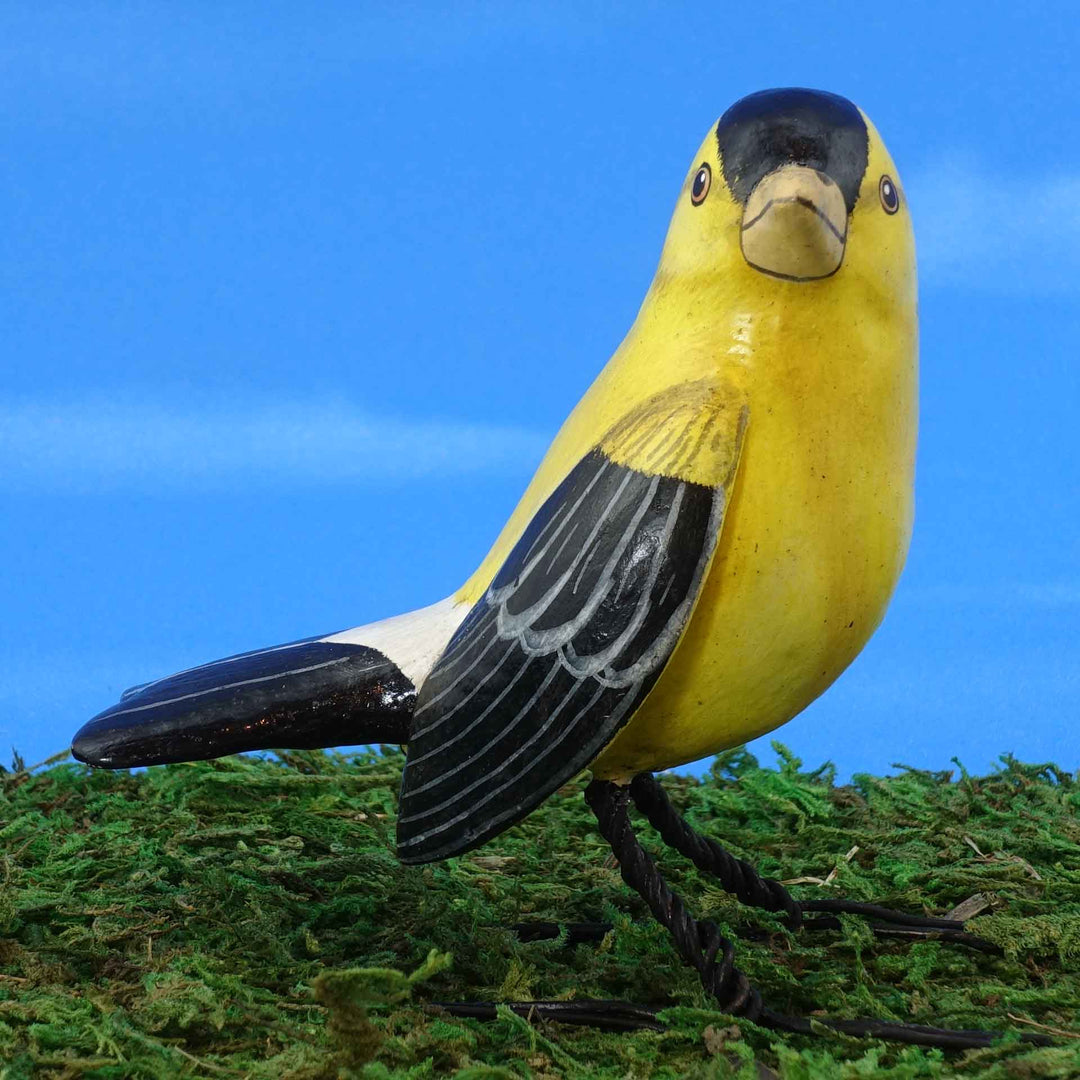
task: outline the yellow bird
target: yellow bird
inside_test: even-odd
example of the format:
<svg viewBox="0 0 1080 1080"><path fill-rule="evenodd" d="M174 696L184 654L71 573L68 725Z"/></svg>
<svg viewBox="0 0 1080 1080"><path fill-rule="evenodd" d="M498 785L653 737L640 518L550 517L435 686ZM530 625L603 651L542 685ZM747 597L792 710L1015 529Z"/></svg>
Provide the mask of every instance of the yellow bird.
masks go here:
<svg viewBox="0 0 1080 1080"><path fill-rule="evenodd" d="M650 774L747 741L789 720L825 690L853 660L881 620L905 560L912 525L917 416L917 304L913 229L896 167L868 116L843 97L804 88L753 93L729 108L706 135L683 181L654 280L628 334L559 432L516 509L475 573L455 594L427 608L354 629L232 657L134 689L78 732L72 751L83 762L112 768L218 756L246 749L408 742L398 824L398 854L410 864L458 855L508 828L581 770L592 768L589 798L629 880L664 919L665 895L656 868L641 870L624 810L630 796L657 824L668 812ZM803 910L779 885L756 878L737 895L798 918ZM700 935L681 951L706 975L693 950L706 947Z"/></svg>

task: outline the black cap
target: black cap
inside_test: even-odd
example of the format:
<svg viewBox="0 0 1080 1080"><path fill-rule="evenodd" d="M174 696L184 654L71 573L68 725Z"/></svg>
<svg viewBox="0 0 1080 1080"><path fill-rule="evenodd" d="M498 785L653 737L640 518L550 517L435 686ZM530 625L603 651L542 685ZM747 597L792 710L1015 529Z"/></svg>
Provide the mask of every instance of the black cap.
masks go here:
<svg viewBox="0 0 1080 1080"><path fill-rule="evenodd" d="M865 121L856 106L843 97L828 92L799 88L781 88L754 93L733 104L722 116L715 132L725 181L736 200L744 204L761 177L786 164L803 165L830 175L842 191L849 214L853 210L867 165L869 140Z"/></svg>

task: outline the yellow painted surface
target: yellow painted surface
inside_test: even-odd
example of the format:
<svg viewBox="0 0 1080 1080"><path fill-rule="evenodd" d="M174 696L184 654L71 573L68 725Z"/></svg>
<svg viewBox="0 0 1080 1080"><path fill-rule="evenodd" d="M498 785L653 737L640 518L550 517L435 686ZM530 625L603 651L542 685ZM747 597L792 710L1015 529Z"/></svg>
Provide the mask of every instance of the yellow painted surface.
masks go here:
<svg viewBox="0 0 1080 1080"><path fill-rule="evenodd" d="M726 487L729 500L717 549L689 624L666 669L633 717L593 764L594 775L614 779L684 763L765 733L790 719L826 689L857 655L882 618L906 557L912 523L917 411L917 305L913 234L902 188L899 213L886 214L877 195L881 176L900 177L869 120L870 158L848 226L846 249L838 272L821 280L793 282L750 267L740 251L741 207L727 189L711 129L688 170L654 280L626 338L562 427L518 506L480 567L456 596L471 603L478 600L535 512L580 458L599 444L626 465ZM725 434L709 453L669 458L633 417L656 394L676 403L678 423L704 426L710 415ZM712 188L700 206L690 203L692 179L703 161L712 165ZM741 459L733 465L742 424Z"/></svg>

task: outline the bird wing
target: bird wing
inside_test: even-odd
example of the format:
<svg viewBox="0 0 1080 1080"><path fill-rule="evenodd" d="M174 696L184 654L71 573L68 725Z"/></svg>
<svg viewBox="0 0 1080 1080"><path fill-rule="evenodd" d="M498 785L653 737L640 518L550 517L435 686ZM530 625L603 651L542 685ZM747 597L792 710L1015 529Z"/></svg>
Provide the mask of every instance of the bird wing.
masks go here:
<svg viewBox="0 0 1080 1080"><path fill-rule="evenodd" d="M748 412L739 394L713 380L702 380L656 395L623 418L582 458L539 509L482 596L452 638L419 690L402 784L398 834L398 853L405 862L423 862L463 853L514 823L590 763L628 720L656 682L687 625L713 555L738 462Z"/></svg>

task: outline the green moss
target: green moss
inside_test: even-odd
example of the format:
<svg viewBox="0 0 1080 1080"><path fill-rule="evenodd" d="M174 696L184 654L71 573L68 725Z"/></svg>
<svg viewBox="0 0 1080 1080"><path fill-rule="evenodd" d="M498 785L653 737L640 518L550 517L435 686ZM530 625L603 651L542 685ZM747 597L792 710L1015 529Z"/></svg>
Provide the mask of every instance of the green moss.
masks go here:
<svg viewBox="0 0 1080 1080"><path fill-rule="evenodd" d="M426 867L403 867L393 857L393 820L402 756L389 751L354 756L296 753L152 769L139 774L94 772L64 761L0 775L0 1078L248 1077L252 1078L559 1077L841 1078L1070 1077L1080 1075L1080 1037L1038 1049L1009 1038L988 1051L952 1053L838 1037L784 1037L717 1012L638 899L623 886L575 781L518 826L469 856ZM1057 768L1006 760L993 776L960 778L910 769L837 787L829 767L810 772L780 747L777 769L762 768L744 749L719 756L705 780L667 776L668 791L694 824L773 877L807 880L791 889L802 898L842 895L939 915L979 892L989 904L969 928L1003 946L1000 958L933 941L905 945L873 939L862 920L845 917L839 933L789 935L771 915L745 910L673 852L660 854L661 866L694 909L734 931L750 920L775 932L759 940L737 940L739 963L775 1009L840 1018L870 1016L955 1027L1037 1030L1008 1015L1070 1032L1080 1032L1080 782ZM667 1031L620 1034L529 1023L505 1009L490 1024L461 1020L425 1009L427 1001L617 997L664 1008ZM614 922L616 930L598 945L522 944L505 926L532 920ZM656 852L660 846L644 824L641 837Z"/></svg>

